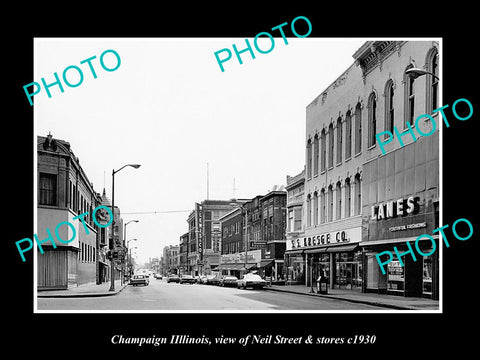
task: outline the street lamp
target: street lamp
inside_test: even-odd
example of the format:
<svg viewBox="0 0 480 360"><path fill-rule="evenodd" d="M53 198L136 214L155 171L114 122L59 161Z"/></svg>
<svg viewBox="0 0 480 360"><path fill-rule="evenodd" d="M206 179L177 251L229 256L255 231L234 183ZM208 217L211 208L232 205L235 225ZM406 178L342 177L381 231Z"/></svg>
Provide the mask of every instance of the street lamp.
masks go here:
<svg viewBox="0 0 480 360"><path fill-rule="evenodd" d="M405 73L413 79L415 79L419 77L420 76L427 75L427 74L431 75L437 79L438 81L439 79L439 77L433 73L417 68L416 68L413 67L406 70Z"/></svg>
<svg viewBox="0 0 480 360"><path fill-rule="evenodd" d="M130 259L128 255L129 247L129 242L132 241L137 241L136 237L135 239L128 240L127 243L127 253L125 259L129 259L130 264L129 268L131 269L131 256ZM131 277L131 271L128 272L129 277ZM128 262L126 262L126 265L128 265Z"/></svg>
<svg viewBox="0 0 480 360"><path fill-rule="evenodd" d="M114 266L115 262L113 256L113 251L115 248L114 226L115 222L114 215L114 184L115 174L122 170L124 168L128 166L138 169L141 166L138 164L127 164L117 170L112 169L112 215L113 217L111 227L112 241L110 246L110 250L112 255L111 262L111 285L109 291L115 291L115 270Z"/></svg>
<svg viewBox="0 0 480 360"><path fill-rule="evenodd" d="M126 226L131 223L133 222L137 223L140 221L138 220L131 220L124 224L124 228L123 237L124 235L123 247L125 247L125 240L127 239L126 232ZM124 256L124 259L122 269L123 274L122 275L122 281L123 281L125 274L125 269L127 262L127 256ZM128 252L128 242L127 244L127 254Z"/></svg>
<svg viewBox="0 0 480 360"><path fill-rule="evenodd" d="M130 255L129 253L129 257L130 269L129 274L131 277L133 268L132 259L131 250L134 249L138 249L138 247L133 247L129 249ZM137 239L133 239L129 241L136 240L137 240Z"/></svg>

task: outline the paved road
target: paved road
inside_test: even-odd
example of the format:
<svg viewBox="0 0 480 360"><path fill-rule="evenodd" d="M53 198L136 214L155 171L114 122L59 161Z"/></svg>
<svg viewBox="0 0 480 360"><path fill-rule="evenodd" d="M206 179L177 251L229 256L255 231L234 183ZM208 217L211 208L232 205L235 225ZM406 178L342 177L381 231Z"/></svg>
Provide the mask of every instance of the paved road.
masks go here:
<svg viewBox="0 0 480 360"><path fill-rule="evenodd" d="M201 310L294 310L374 310L385 309L379 307L331 299L263 290L244 290L240 289L196 284L192 285L171 283L167 284L165 280L156 280L152 278L149 286L127 287L117 295L104 297L84 298L38 298L38 310L115 310L124 311L135 310L139 311L146 310L188 310L192 311Z"/></svg>

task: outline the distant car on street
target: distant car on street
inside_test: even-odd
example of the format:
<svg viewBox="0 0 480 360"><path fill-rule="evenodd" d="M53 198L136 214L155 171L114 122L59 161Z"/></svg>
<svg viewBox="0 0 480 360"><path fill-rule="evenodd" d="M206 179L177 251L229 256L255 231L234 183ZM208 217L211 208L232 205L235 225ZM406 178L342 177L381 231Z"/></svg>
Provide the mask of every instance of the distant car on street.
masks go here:
<svg viewBox="0 0 480 360"><path fill-rule="evenodd" d="M248 287L263 289L267 284L268 283L257 274L250 273L246 274L245 274L242 278L237 281L237 288L241 288L245 289Z"/></svg>
<svg viewBox="0 0 480 360"><path fill-rule="evenodd" d="M179 283L180 281L180 280L179 276L175 274L170 274L172 275L169 275L167 279L167 283L174 282Z"/></svg>
<svg viewBox="0 0 480 360"><path fill-rule="evenodd" d="M148 276L141 274L135 274L130 280L130 284L134 286L140 285L142 284L146 286L150 285L149 284L149 281Z"/></svg>
<svg viewBox="0 0 480 360"><path fill-rule="evenodd" d="M189 283L189 284L193 284L197 281L195 279L192 275L186 274L185 274L180 277L180 284Z"/></svg>
<svg viewBox="0 0 480 360"><path fill-rule="evenodd" d="M162 280L163 278L161 274L157 273L155 275L154 273L154 278L158 280Z"/></svg>
<svg viewBox="0 0 480 360"><path fill-rule="evenodd" d="M237 286L237 284L238 278L235 276L227 275L220 277L220 286Z"/></svg>
<svg viewBox="0 0 480 360"><path fill-rule="evenodd" d="M220 280L220 278L216 275L207 275L206 282L207 285L218 285Z"/></svg>

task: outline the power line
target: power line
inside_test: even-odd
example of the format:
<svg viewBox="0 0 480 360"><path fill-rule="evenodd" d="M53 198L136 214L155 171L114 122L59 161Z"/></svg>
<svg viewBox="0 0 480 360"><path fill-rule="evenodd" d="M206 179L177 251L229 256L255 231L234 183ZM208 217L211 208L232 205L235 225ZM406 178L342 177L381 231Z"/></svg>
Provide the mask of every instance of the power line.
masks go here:
<svg viewBox="0 0 480 360"><path fill-rule="evenodd" d="M131 214L151 214L170 213L177 213L186 212L190 212L193 210L169 210L165 211L154 211L136 212L121 212L122 215Z"/></svg>

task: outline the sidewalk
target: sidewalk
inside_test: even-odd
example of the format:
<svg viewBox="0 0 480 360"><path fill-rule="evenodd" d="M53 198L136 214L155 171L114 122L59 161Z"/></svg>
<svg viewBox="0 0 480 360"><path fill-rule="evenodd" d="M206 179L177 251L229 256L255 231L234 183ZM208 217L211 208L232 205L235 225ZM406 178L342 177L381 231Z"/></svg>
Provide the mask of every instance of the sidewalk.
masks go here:
<svg viewBox="0 0 480 360"><path fill-rule="evenodd" d="M322 297L347 301L384 307L387 308L401 310L439 310L439 301L435 300L415 297L408 297L370 293L362 293L357 291L345 289L328 289L328 294L323 294L311 293L311 288L304 285L274 285L264 288L268 290Z"/></svg>
<svg viewBox="0 0 480 360"><path fill-rule="evenodd" d="M120 280L115 280L115 291L109 291L111 283L110 282L104 283L98 285L94 284L88 284L82 285L65 290L55 290L37 291L37 298L48 298L59 297L63 298L74 297L89 297L110 296L118 294L121 291L129 284L125 282L122 286Z"/></svg>

